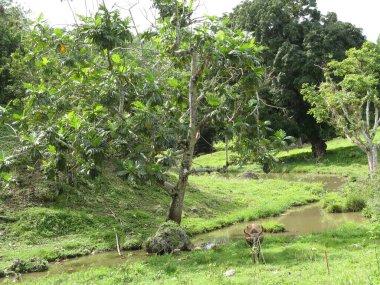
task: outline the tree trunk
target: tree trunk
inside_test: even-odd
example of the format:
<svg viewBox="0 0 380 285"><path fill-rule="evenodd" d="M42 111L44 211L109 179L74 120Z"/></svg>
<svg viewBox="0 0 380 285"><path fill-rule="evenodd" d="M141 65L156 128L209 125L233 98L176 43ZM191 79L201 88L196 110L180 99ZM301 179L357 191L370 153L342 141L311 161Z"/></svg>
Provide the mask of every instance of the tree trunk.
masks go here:
<svg viewBox="0 0 380 285"><path fill-rule="evenodd" d="M229 160L228 145L228 137L229 136L225 135L225 165L227 169L229 165Z"/></svg>
<svg viewBox="0 0 380 285"><path fill-rule="evenodd" d="M314 138L310 140L311 142L312 147L312 151L313 157L317 158L321 158L325 156L326 152L327 146L325 142L322 138L318 137L319 138Z"/></svg>
<svg viewBox="0 0 380 285"><path fill-rule="evenodd" d="M378 167L377 154L377 149L376 145L372 145L374 146L370 146L366 152L367 154L369 170L369 174L371 178L373 177L376 172Z"/></svg>
<svg viewBox="0 0 380 285"><path fill-rule="evenodd" d="M195 144L197 140L197 133L199 129L197 119L197 106L198 88L197 83L199 70L198 54L194 51L191 56L191 76L189 84L189 110L190 120L188 132L186 141L187 145L183 155L180 167L178 181L174 189L173 189L171 205L169 210L168 219L180 224L181 222L185 192L192 164L193 157Z"/></svg>

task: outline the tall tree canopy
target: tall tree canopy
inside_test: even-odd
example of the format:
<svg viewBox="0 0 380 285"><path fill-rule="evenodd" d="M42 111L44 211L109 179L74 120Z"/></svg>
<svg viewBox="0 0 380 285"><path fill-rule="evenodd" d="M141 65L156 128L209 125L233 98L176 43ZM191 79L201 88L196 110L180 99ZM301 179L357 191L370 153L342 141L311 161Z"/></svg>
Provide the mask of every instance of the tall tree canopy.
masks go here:
<svg viewBox="0 0 380 285"><path fill-rule="evenodd" d="M17 6L10 0L0 0L0 104L4 104L14 97L12 93L13 93L11 86L14 80L10 73L11 55L16 49L20 47L21 41L21 31L24 26L24 21L25 19L21 8Z"/></svg>
<svg viewBox="0 0 380 285"><path fill-rule="evenodd" d="M312 86L305 84L302 91L306 99L312 106L309 112L320 122L327 122L334 127L367 154L368 160L369 172L371 177L375 174L378 168L377 154L377 150L380 144L374 140L380 123L379 110L380 112L380 46L369 42L366 42L361 49L351 49L347 51L347 58L342 61L331 61L326 68L324 76L326 81L317 86Z"/></svg>
<svg viewBox="0 0 380 285"><path fill-rule="evenodd" d="M319 124L308 114L309 106L302 98L300 90L303 83L317 84L321 82L323 78L322 68L330 59L342 60L345 56L344 52L351 47L359 47L364 40L361 30L348 23L344 23L338 20L336 14L330 13L325 16L318 11L315 0L253 0L244 2L235 8L230 17L234 26L254 33L258 43L268 47L263 55L267 70L266 79L260 91L260 96L264 103L262 112L268 114L277 128L282 128L292 135L306 139L312 143L313 153L316 157L323 156L326 146L323 141L324 136L329 130L328 126ZM281 112L266 105L281 107Z"/></svg>

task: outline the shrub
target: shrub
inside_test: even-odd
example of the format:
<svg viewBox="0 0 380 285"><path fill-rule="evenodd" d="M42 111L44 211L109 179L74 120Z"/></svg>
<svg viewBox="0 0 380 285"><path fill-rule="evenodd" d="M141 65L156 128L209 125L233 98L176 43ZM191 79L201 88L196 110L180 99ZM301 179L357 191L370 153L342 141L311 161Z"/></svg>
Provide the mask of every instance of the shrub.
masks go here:
<svg viewBox="0 0 380 285"><path fill-rule="evenodd" d="M345 210L348 212L357 212L361 211L366 207L366 203L365 199L358 194L356 193L351 193L346 197Z"/></svg>
<svg viewBox="0 0 380 285"><path fill-rule="evenodd" d="M264 230L264 232L273 233L285 232L285 225L278 223L274 221L263 222L262 226Z"/></svg>
<svg viewBox="0 0 380 285"><path fill-rule="evenodd" d="M48 269L48 262L45 260L41 258L33 258L27 261L26 261L19 259L15 259L12 264L8 269L9 270L18 273L39 272L47 271Z"/></svg>
<svg viewBox="0 0 380 285"><path fill-rule="evenodd" d="M344 205L338 202L339 203L333 204L331 204L326 207L326 211L329 213L340 213L344 212Z"/></svg>
<svg viewBox="0 0 380 285"><path fill-rule="evenodd" d="M332 213L339 213L343 212L345 207L344 208L345 203L344 198L336 192L330 192L321 200L322 206L322 207L326 209L327 212Z"/></svg>
<svg viewBox="0 0 380 285"><path fill-rule="evenodd" d="M143 242L141 239L141 237L127 236L125 241L122 247L123 250L137 250L142 248Z"/></svg>

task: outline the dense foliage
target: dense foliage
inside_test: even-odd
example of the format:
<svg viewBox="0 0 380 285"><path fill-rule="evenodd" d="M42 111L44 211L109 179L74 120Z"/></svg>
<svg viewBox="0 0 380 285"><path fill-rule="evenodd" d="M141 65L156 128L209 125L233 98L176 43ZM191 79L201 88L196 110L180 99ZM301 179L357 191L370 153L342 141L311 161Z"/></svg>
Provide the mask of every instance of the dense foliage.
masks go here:
<svg viewBox="0 0 380 285"><path fill-rule="evenodd" d="M361 49L351 49L347 51L347 58L340 62L336 61L329 62L324 75L326 81L317 86L304 85L303 93L305 98L312 106L310 113L319 121L324 121L329 123L366 153L368 157L369 172L372 177L376 172L378 167L377 156L377 149L380 144L374 140L380 123L379 114L380 100L380 47L370 42L366 42Z"/></svg>
<svg viewBox="0 0 380 285"><path fill-rule="evenodd" d="M11 0L1 0L0 3L0 104L5 104L15 97L15 92L17 92L13 86L13 84L16 79L11 75L10 70L12 63L11 54L21 47L21 34L22 30L25 25L25 18L22 9L14 4Z"/></svg>
<svg viewBox="0 0 380 285"><path fill-rule="evenodd" d="M331 129L325 124L319 124L307 113L309 106L302 98L300 90L303 83L318 84L323 81L323 73L322 68L330 59L342 60L345 56L344 52L351 47L359 47L364 40L361 30L351 24L339 21L336 14L332 13L324 15L317 9L316 0L288 0L284 1L270 0L252 0L244 2L235 8L231 16L233 25L242 29L253 32L258 43L267 46L263 56L267 67L265 79L261 86L259 94L262 101L261 107L263 115L272 121L276 128L281 128L291 135L299 137L312 143L314 156L320 157L324 155L326 146L322 140L331 136Z"/></svg>

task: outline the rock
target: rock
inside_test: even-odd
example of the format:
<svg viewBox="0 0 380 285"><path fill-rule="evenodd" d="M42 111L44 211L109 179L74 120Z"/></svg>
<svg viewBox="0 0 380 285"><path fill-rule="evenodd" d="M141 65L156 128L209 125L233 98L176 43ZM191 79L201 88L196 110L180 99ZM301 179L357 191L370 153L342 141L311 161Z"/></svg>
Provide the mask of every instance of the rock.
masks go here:
<svg viewBox="0 0 380 285"><path fill-rule="evenodd" d="M201 251L202 249L202 247L198 246L193 249L195 251Z"/></svg>
<svg viewBox="0 0 380 285"><path fill-rule="evenodd" d="M194 213L198 213L199 211L200 210L196 207L194 206L189 209Z"/></svg>
<svg viewBox="0 0 380 285"><path fill-rule="evenodd" d="M141 239L137 237L128 237L127 235L126 240L122 246L122 249L125 250L138 250L142 248L142 245L143 243Z"/></svg>
<svg viewBox="0 0 380 285"><path fill-rule="evenodd" d="M15 259L12 264L12 265L7 269L16 273L40 272L47 271L48 269L48 261L41 258L32 258L28 261L26 261L19 259Z"/></svg>
<svg viewBox="0 0 380 285"><path fill-rule="evenodd" d="M146 251L149 253L155 253L161 255L167 253L172 253L175 249L179 249L182 251L187 251L191 250L191 243L190 239L185 230L180 227L179 225L172 221L169 221L162 224L157 231L155 235L149 238L146 242Z"/></svg>
<svg viewBox="0 0 380 285"><path fill-rule="evenodd" d="M181 250L177 248L173 250L172 253L174 255L179 255L181 251Z"/></svg>
<svg viewBox="0 0 380 285"><path fill-rule="evenodd" d="M256 180L260 178L254 173L252 172L244 172L246 173L242 173L241 175L237 176L244 179L252 179Z"/></svg>
<svg viewBox="0 0 380 285"><path fill-rule="evenodd" d="M226 271L222 274L227 277L231 277L231 276L235 275L236 271L236 270L231 269Z"/></svg>
<svg viewBox="0 0 380 285"><path fill-rule="evenodd" d="M154 208L154 212L158 215L162 215L165 214L166 210L160 205L158 205Z"/></svg>

